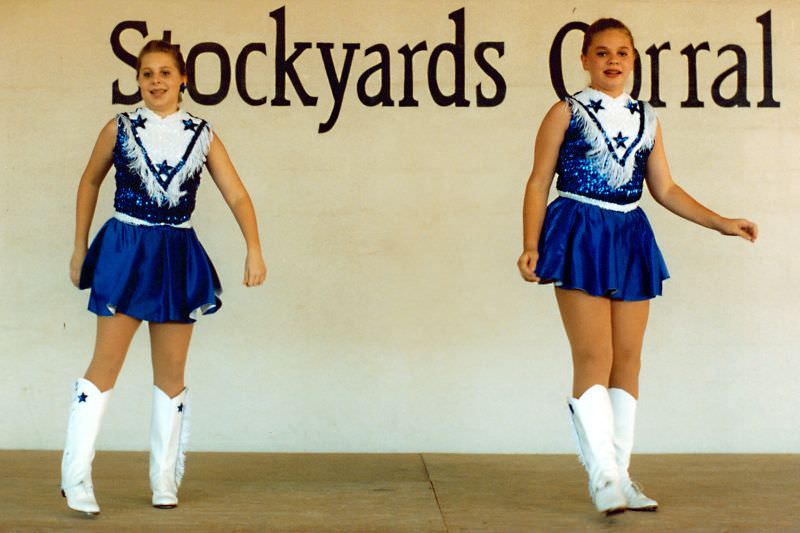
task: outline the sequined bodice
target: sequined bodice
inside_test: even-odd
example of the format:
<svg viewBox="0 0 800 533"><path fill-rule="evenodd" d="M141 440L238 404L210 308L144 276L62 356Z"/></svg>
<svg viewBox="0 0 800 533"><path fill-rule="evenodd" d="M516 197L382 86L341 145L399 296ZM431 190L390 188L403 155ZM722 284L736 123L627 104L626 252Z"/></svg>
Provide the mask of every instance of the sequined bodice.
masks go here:
<svg viewBox="0 0 800 533"><path fill-rule="evenodd" d="M114 206L118 212L152 224L180 224L189 221L195 206L196 194L200 181L200 176L208 151L212 134L208 123L182 110L163 118L145 108L140 108L131 113L122 113L117 116L117 136L113 154L116 183Z"/></svg>
<svg viewBox="0 0 800 533"><path fill-rule="evenodd" d="M650 106L644 102L633 100L626 94L613 98L599 91L588 88L566 99L571 108L571 119L560 149L556 169L558 175L557 190L597 200L617 204L629 204L636 201L641 197L647 162L655 138L656 122L655 115Z"/></svg>

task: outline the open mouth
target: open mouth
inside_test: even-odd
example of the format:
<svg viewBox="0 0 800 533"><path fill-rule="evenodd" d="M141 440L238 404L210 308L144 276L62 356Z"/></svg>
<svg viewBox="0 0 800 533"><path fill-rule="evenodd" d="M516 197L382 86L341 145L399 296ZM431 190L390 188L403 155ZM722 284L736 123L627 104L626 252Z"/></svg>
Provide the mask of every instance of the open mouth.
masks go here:
<svg viewBox="0 0 800 533"><path fill-rule="evenodd" d="M620 70L612 69L608 69L603 71L606 76L609 77L617 77L622 75L622 73Z"/></svg>
<svg viewBox="0 0 800 533"><path fill-rule="evenodd" d="M166 93L166 90L164 89L154 89L148 92L152 95L152 96L157 97L162 95Z"/></svg>

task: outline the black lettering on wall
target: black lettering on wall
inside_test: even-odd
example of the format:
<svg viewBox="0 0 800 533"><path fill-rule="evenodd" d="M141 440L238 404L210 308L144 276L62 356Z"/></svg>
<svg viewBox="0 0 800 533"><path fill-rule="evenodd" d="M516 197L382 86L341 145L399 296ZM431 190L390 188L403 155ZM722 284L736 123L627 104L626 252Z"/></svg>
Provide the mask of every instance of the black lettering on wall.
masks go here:
<svg viewBox="0 0 800 533"><path fill-rule="evenodd" d="M697 63L696 60L697 52L701 50L710 51L709 42L704 42L696 46L688 45L679 52L687 57L688 75L688 96L686 100L681 102L681 107L687 107L691 108L700 107L704 107L704 103L698 99Z"/></svg>
<svg viewBox="0 0 800 533"><path fill-rule="evenodd" d="M344 63L342 67L341 75L337 77L336 69L333 60L331 51L333 47L333 43L323 43L321 42L316 44L322 57L331 91L334 101L334 106L328 121L319 125L318 132L323 134L331 129L339 116L352 64L354 52L361 47L359 43L344 43L343 46L346 52Z"/></svg>
<svg viewBox="0 0 800 533"><path fill-rule="evenodd" d="M483 92L481 82L476 87L477 103L478 107L493 107L499 105L504 101L507 88L506 83L501 73L490 64L485 56L485 52L488 48L498 51L498 58L503 57L504 53L504 42L481 42L475 49L474 56L477 64L494 82L496 89L493 97L487 98Z"/></svg>
<svg viewBox="0 0 800 533"><path fill-rule="evenodd" d="M413 56L417 53L421 51L427 50L427 41L423 41L411 48L406 44L397 51L404 56L404 94L399 103L399 107L415 107L419 106L419 102L414 98L413 81Z"/></svg>
<svg viewBox="0 0 800 533"><path fill-rule="evenodd" d="M133 77L136 78L136 71L137 55L131 53L124 49L121 43L120 37L123 31L130 29L138 31L144 39L148 34L147 25L145 21L123 21L116 25L112 31L110 38L111 47L115 56L133 69ZM133 105L140 101L141 97L138 89L132 94L125 94L121 92L120 87L119 78L112 83L112 104Z"/></svg>
<svg viewBox="0 0 800 533"><path fill-rule="evenodd" d="M563 42L566 36L570 31L579 30L585 33L589 25L583 22L575 21L562 26L557 33L550 48L549 61L550 76L552 85L559 99L565 99L569 94L564 84L562 64L562 52Z"/></svg>
<svg viewBox="0 0 800 533"><path fill-rule="evenodd" d="M246 83L247 61L250 54L254 52L259 52L267 56L266 43L250 43L242 49L237 58L235 69L235 75L237 91L244 102L252 106L258 106L266 104L267 100L266 96L257 99L250 96L247 90Z"/></svg>
<svg viewBox="0 0 800 533"><path fill-rule="evenodd" d="M276 19L276 42L275 81L276 87L275 96L271 101L272 106L289 106L290 102L286 97L286 77L288 76L291 83L304 106L315 106L318 98L310 95L304 89L294 65L294 61L307 49L311 48L312 42L294 42L295 50L290 57L286 59L285 6L269 13L269 17Z"/></svg>
<svg viewBox="0 0 800 533"><path fill-rule="evenodd" d="M465 107L470 105L465 96L465 36L464 7L449 14L448 18L454 21L455 27L455 43L442 43L433 49L430 56L428 66L428 84L431 95L435 103L440 106L448 106L454 104L458 107ZM446 52L453 56L455 73L453 93L448 95L442 92L437 78L438 72L438 63L442 54Z"/></svg>
<svg viewBox="0 0 800 533"><path fill-rule="evenodd" d="M751 103L747 100L746 93L747 71L747 62L745 50L742 47L732 44L721 47L718 52L718 56L727 51L731 51L735 52L737 59L736 64L724 71L714 80L711 90L712 97L715 103L721 107L749 107ZM735 73L737 74L736 87L735 94L729 98L721 96L721 86L728 77Z"/></svg>
<svg viewBox="0 0 800 533"><path fill-rule="evenodd" d="M771 9L756 18L757 22L762 25L762 43L763 65L763 89L764 95L762 100L757 103L757 107L780 107L780 103L773 98L773 77L772 52Z"/></svg>
<svg viewBox="0 0 800 533"><path fill-rule="evenodd" d="M199 43L191 48L186 58L187 78L187 87L190 97L196 102L203 105L215 105L221 102L227 95L230 87L231 75L231 70L230 59L224 47L218 43L212 42ZM196 63L198 56L204 53L209 53L215 55L219 59L220 67L220 76L219 87L215 92L208 94L203 94L197 89L196 82Z"/></svg>
<svg viewBox="0 0 800 533"><path fill-rule="evenodd" d="M370 54L377 53L381 56L378 63L367 69L362 73L357 82L357 92L359 100L365 105L370 107L378 105L387 106L393 106L394 102L391 97L391 87L390 54L388 47L384 44L377 44L370 47L365 50L365 57ZM380 87L378 92L374 95L369 95L366 88L370 77L380 71Z"/></svg>
<svg viewBox="0 0 800 533"><path fill-rule="evenodd" d="M666 103L660 98L660 70L659 55L662 50L671 50L671 46L669 42L665 42L658 47L654 44L649 47L646 51L646 54L650 56L651 74L651 96L649 102L650 105L655 108L666 107Z"/></svg>

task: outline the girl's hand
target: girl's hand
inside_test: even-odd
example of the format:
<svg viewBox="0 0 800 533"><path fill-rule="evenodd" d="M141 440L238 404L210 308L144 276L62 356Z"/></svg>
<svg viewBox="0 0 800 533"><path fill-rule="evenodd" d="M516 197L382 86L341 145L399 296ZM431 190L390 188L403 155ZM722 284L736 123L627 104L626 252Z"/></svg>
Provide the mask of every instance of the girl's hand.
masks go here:
<svg viewBox="0 0 800 533"><path fill-rule="evenodd" d="M81 269L87 252L86 248L82 247L76 247L71 258L69 266L69 276L72 283L75 287L79 287Z"/></svg>
<svg viewBox="0 0 800 533"><path fill-rule="evenodd" d="M517 263L521 275L527 282L539 282L540 278L535 274L535 269L538 259L538 251L534 250L524 250Z"/></svg>
<svg viewBox="0 0 800 533"><path fill-rule="evenodd" d="M265 281L267 274L267 269L264 261L260 253L256 252L248 252L245 262L245 267L243 283L245 286L252 287L260 285Z"/></svg>
<svg viewBox="0 0 800 533"><path fill-rule="evenodd" d="M755 242L758 235L758 228L756 224L746 219L735 219L721 218L721 219L716 228L721 234L731 236L739 236L751 242Z"/></svg>

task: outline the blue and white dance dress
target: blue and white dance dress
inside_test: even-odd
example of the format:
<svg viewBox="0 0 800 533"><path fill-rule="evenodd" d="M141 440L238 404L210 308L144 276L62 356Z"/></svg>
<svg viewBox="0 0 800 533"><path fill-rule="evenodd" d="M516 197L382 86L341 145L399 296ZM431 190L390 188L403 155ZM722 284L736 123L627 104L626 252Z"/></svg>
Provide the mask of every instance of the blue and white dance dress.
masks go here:
<svg viewBox="0 0 800 533"><path fill-rule="evenodd" d="M102 226L90 246L82 267L79 285L81 289L91 288L88 309L100 316L110 316L117 313L152 322L194 322L200 315L213 313L220 308L221 285L214 267L192 228L190 218L195 206L196 193L213 134L208 123L181 110L163 118L145 107L117 115L117 134L113 154L116 184L114 216Z"/></svg>
<svg viewBox="0 0 800 533"><path fill-rule="evenodd" d="M571 111L571 119L559 152L556 170L558 177L556 184L559 197L548 205L539 240L539 258L535 269L543 284L551 282L565 289L579 289L591 295L629 301L650 299L662 293L662 283L669 275L646 215L638 205L646 172L646 164L656 138L656 116L650 105L633 99L625 93L615 98L591 88L587 88L566 99Z"/></svg>

